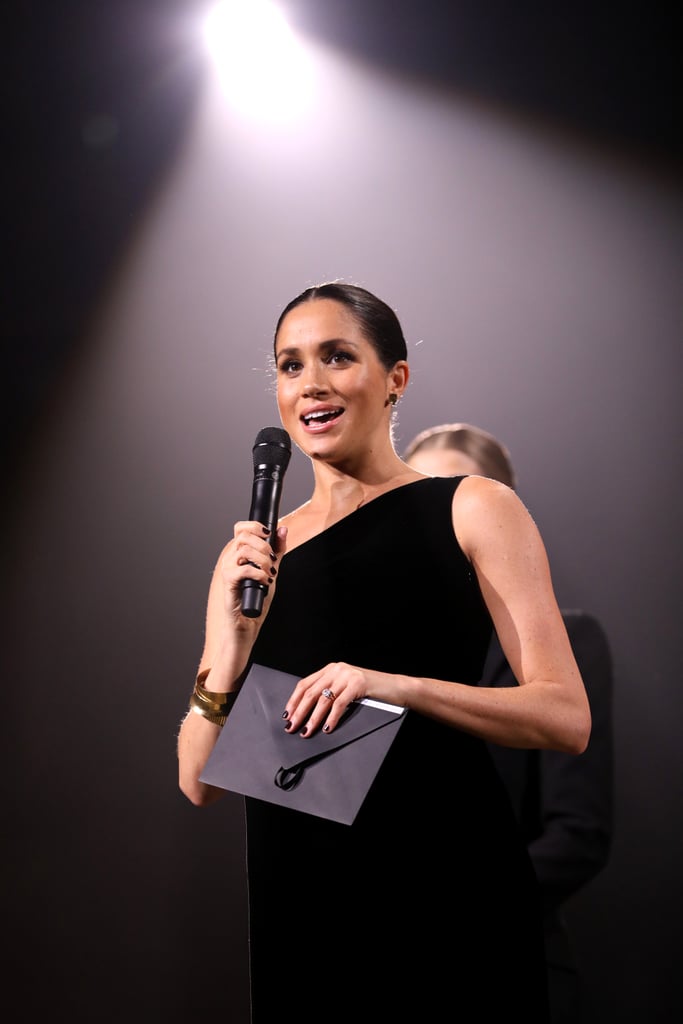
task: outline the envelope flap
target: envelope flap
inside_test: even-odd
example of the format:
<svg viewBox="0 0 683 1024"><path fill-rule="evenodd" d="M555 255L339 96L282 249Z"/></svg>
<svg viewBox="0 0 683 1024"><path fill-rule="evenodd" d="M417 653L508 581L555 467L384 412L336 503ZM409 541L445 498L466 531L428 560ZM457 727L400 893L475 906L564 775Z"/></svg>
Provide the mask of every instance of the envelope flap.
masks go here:
<svg viewBox="0 0 683 1024"><path fill-rule="evenodd" d="M325 733L320 730L310 737L294 736L284 732L277 737L276 746L281 754L282 766L288 768L307 764L394 722L403 713L403 709L389 710L370 704L353 701L332 733ZM303 742L292 743L295 739Z"/></svg>

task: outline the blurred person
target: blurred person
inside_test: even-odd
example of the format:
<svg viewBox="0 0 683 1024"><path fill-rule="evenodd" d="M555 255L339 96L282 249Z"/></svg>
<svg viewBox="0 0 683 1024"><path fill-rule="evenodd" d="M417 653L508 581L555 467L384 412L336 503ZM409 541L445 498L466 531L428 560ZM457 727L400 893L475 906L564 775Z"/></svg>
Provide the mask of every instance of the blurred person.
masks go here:
<svg viewBox="0 0 683 1024"><path fill-rule="evenodd" d="M276 721L294 746L335 730L354 703L367 698L406 709L402 724L352 824L245 796L249 916L249 970L252 1024L277 1024L291 1015L298 1023L470 1017L491 1021L519 1015L526 1024L546 1024L549 1018L539 885L505 790L486 747L487 740L522 748L553 748L575 756L586 750L591 709L555 598L543 540L515 491L480 476L433 480L402 462L393 443L394 412L410 381L406 342L397 315L388 304L357 284L329 282L305 289L285 306L274 329L274 353L278 410L284 430L311 461L314 482L309 500L282 517L272 535L258 521L239 521L217 558L208 594L204 638L194 688L178 734L179 787L198 808L212 804L227 791L202 780L202 773L253 665L294 675L297 680ZM478 686L494 627L521 684L513 690ZM194 966L203 984L220 984L220 950L201 943ZM245 617L240 599L246 579L262 584L266 592L261 616ZM216 902L221 882L199 872L197 898Z"/></svg>
<svg viewBox="0 0 683 1024"><path fill-rule="evenodd" d="M592 728L588 749L578 758L553 750L515 749L489 743L494 761L507 788L542 889L544 910L544 928L552 1024L576 1024L581 1018L579 964L565 920L564 909L567 899L593 879L607 864L611 847L613 820L612 658L606 635L596 618L582 610L561 610L591 706ZM465 423L452 423L426 428L409 443L402 458L415 469L432 476L481 475L501 482L513 489L517 488L516 474L508 448L487 430ZM518 684L494 633L479 685L490 687L510 687Z"/></svg>

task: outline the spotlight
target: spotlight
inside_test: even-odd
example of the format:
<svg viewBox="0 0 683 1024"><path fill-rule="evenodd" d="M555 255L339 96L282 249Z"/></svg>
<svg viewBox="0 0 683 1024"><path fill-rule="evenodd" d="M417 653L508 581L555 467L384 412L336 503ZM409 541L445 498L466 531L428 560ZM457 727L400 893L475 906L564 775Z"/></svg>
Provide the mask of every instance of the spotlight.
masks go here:
<svg viewBox="0 0 683 1024"><path fill-rule="evenodd" d="M298 112L311 92L310 63L303 47L287 22L281 9L269 0L223 0L208 11L203 24L204 38L215 65L224 93L233 104L244 112L254 114L265 113L279 116Z"/></svg>

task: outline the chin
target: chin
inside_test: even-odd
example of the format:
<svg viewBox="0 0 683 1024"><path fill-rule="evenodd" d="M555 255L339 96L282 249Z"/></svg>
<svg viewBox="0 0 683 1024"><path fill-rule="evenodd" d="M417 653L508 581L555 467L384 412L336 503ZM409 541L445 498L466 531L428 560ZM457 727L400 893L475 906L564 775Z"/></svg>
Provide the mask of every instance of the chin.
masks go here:
<svg viewBox="0 0 683 1024"><path fill-rule="evenodd" d="M336 446L333 440L326 437L311 437L307 434L302 440L300 446L302 451L310 458L314 460L320 460L329 458Z"/></svg>
<svg viewBox="0 0 683 1024"><path fill-rule="evenodd" d="M306 438L306 445L301 445L304 451L310 458L321 458L326 456L330 450L330 446L314 439Z"/></svg>

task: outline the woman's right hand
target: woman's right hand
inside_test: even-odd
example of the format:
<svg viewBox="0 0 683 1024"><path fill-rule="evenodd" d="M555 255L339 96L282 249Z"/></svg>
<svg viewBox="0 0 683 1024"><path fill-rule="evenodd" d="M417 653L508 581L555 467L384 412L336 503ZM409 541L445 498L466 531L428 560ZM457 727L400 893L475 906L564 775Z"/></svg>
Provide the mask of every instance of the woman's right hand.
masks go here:
<svg viewBox="0 0 683 1024"><path fill-rule="evenodd" d="M220 577L222 582L225 617L224 627L229 628L230 624L238 632L253 632L252 643L271 604L274 592L279 558L284 551L287 531L285 527L279 527L273 537L259 522L246 521L235 523L233 539L225 546L220 559ZM266 587L261 615L256 618L245 616L242 611L242 589L245 580L252 580Z"/></svg>

